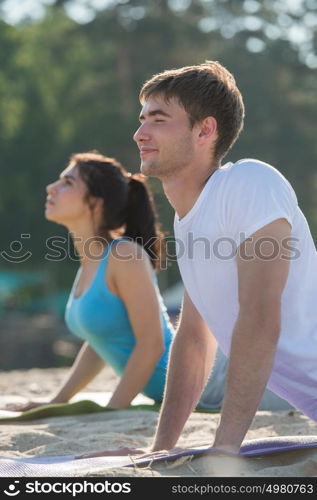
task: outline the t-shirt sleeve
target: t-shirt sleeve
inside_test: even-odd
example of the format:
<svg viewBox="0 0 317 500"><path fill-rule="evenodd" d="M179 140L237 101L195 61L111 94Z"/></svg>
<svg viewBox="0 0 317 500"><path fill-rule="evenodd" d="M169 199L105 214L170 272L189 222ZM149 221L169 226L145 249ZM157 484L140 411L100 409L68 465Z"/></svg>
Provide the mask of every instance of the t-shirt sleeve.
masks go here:
<svg viewBox="0 0 317 500"><path fill-rule="evenodd" d="M293 188L284 176L274 168L266 164L252 161L234 165L222 190L220 204L220 221L223 233L226 238L233 239L237 247L246 239L255 232L261 228L277 219L284 218L293 226L293 221L297 205L297 199Z"/></svg>

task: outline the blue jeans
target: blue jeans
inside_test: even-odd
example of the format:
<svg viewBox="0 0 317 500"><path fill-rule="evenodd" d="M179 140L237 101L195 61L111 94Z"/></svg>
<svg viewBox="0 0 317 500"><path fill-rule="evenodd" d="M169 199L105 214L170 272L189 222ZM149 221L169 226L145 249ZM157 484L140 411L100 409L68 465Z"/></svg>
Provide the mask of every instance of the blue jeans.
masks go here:
<svg viewBox="0 0 317 500"><path fill-rule="evenodd" d="M212 372L197 406L208 409L213 409L220 408L222 405L225 387L225 381L227 373L227 358L218 347ZM268 389L266 389L258 408L260 410L288 410L293 408L289 403L272 392Z"/></svg>

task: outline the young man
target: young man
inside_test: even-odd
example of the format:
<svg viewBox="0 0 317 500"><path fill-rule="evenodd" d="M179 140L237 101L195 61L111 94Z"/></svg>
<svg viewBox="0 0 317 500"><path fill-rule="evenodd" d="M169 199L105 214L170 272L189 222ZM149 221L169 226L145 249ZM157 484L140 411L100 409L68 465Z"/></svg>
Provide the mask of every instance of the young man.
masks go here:
<svg viewBox="0 0 317 500"><path fill-rule="evenodd" d="M178 250L178 263L186 290L177 334L171 351L165 396L152 451L173 449L190 414L195 407L204 388L214 360L217 343L229 358L227 380L220 421L213 444L215 448L234 453L238 451L255 414L266 386L312 419L317 420L317 254L307 222L297 203L296 195L286 178L274 168L260 161L248 159L222 165L223 159L237 138L243 126L244 112L243 100L232 75L218 62L208 61L201 65L166 71L155 76L145 83L140 94L142 109L140 117L141 125L134 136L140 150L142 174L161 179L166 196L176 212L174 227Z"/></svg>

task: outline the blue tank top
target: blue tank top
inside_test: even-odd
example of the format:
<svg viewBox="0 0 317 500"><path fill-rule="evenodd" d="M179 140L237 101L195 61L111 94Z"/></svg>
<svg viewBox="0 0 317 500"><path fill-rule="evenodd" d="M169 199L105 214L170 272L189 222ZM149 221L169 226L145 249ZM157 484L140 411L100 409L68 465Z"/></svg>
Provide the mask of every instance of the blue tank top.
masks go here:
<svg viewBox="0 0 317 500"><path fill-rule="evenodd" d="M79 268L66 306L65 316L66 324L73 334L88 342L101 358L111 366L119 376L124 370L135 344L135 336L129 320L126 308L122 300L108 289L105 279L109 253L111 246L121 240L121 238L112 241L105 250L91 284L87 290L78 297L74 297L75 292L80 273ZM142 391L142 394L161 402L165 383L169 349L174 334L174 330L169 318L158 287L155 274L153 273L154 285L156 289L160 307L165 349L157 364L151 377Z"/></svg>

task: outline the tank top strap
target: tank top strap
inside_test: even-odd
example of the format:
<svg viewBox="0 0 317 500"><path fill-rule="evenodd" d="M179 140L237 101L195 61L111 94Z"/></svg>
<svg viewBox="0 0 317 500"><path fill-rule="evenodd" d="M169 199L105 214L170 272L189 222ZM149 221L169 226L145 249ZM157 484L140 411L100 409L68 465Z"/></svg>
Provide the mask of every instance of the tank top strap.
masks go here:
<svg viewBox="0 0 317 500"><path fill-rule="evenodd" d="M126 237L123 237L112 240L105 249L100 261L100 265L98 266L96 278L96 282L100 282L101 281L103 288L104 286L104 281L110 252L112 247L118 243L119 242L124 240L128 240L131 239Z"/></svg>

